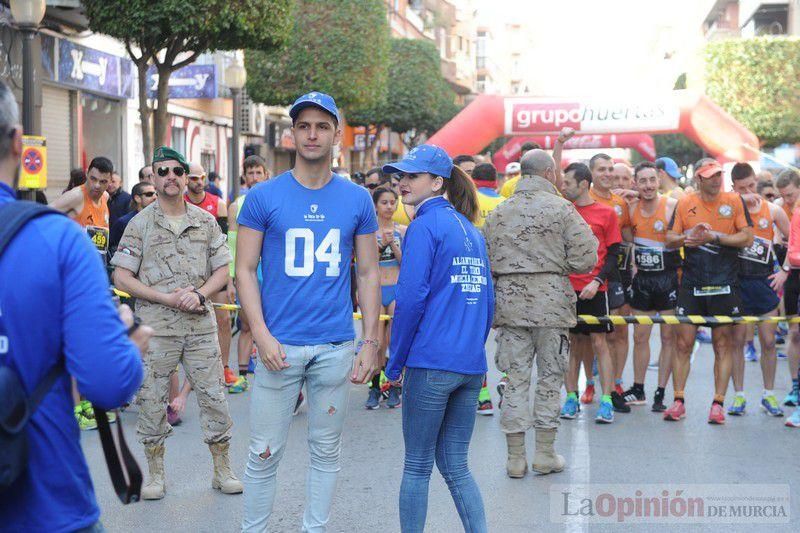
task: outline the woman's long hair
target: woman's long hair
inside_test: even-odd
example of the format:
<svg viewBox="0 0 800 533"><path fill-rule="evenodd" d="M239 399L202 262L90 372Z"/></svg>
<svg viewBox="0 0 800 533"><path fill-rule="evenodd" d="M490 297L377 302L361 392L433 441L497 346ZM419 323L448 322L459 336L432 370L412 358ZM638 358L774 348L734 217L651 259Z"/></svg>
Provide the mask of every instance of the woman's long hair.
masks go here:
<svg viewBox="0 0 800 533"><path fill-rule="evenodd" d="M474 224L478 221L480 212L479 208L477 188L468 174L459 167L454 165L449 178L444 180L444 188L447 198L457 211L464 215L468 220Z"/></svg>

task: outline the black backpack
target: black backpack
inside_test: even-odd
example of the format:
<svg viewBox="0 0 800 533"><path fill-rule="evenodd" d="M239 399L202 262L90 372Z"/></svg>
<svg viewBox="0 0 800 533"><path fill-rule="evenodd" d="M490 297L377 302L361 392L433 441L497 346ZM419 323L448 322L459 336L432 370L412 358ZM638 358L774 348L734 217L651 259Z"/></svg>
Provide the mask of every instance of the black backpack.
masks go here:
<svg viewBox="0 0 800 533"><path fill-rule="evenodd" d="M29 397L16 373L8 366L0 366L0 412L0 492L7 490L28 466L28 441L25 426L56 380L64 372L63 359L59 360L48 372ZM0 258L7 246L26 223L33 219L46 214L61 214L45 206L31 202L10 202L0 209ZM2 322L2 312L0 308L0 354L8 350L6 332Z"/></svg>
<svg viewBox="0 0 800 533"><path fill-rule="evenodd" d="M56 380L65 371L63 357L58 360L28 398L17 374L8 366L0 366L0 453L0 493L8 490L25 470L28 463L28 441L25 426ZM94 410L104 453L114 489L123 504L139 501L142 478L141 472L124 439L120 420L117 425L117 441L115 442L105 410L95 406ZM16 201L0 207L0 258L7 246L27 222L45 214L64 214L34 202ZM0 353L8 349L5 329L2 323L2 309L0 309Z"/></svg>

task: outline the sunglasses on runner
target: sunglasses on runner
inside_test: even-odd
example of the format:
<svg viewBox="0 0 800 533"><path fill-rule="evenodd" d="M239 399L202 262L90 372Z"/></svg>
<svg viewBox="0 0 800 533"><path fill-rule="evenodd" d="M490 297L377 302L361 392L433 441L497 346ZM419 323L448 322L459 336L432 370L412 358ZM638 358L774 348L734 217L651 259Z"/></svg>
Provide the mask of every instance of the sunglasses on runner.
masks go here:
<svg viewBox="0 0 800 533"><path fill-rule="evenodd" d="M161 177L166 177L171 170L176 177L182 177L186 172L184 168L180 166L174 167L159 167L157 170L158 175Z"/></svg>
<svg viewBox="0 0 800 533"><path fill-rule="evenodd" d="M380 186L380 184L372 183L368 184L365 186L370 189L374 189Z"/></svg>
<svg viewBox="0 0 800 533"><path fill-rule="evenodd" d="M145 192L141 195L149 198L157 195L157 192L155 191L148 191L150 192Z"/></svg>
<svg viewBox="0 0 800 533"><path fill-rule="evenodd" d="M188 178L191 181L201 181L203 178L203 176L191 175L189 175Z"/></svg>

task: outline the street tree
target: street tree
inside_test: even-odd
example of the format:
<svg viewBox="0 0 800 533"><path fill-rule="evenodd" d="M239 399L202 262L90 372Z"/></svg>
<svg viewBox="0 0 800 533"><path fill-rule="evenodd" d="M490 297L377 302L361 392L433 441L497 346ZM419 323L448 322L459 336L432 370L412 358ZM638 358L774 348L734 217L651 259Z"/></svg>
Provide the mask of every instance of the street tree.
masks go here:
<svg viewBox="0 0 800 533"><path fill-rule="evenodd" d="M770 146L800 141L800 92L796 86L800 75L800 39L793 37L766 36L746 39L715 41L708 44L705 53L705 70L706 92L708 96L756 134L763 145Z"/></svg>
<svg viewBox="0 0 800 533"><path fill-rule="evenodd" d="M172 72L194 62L205 51L241 49L247 47L265 50L274 49L283 43L291 26L293 0L161 0L154 2L147 0L81 0L92 29L119 39L124 43L130 57L137 67L138 75L139 109L142 125L143 151L146 162L152 156L153 142L164 144L167 128L167 110L169 79ZM157 96L154 108L150 106L147 96L147 71L152 64L158 73ZM150 129L151 114L153 137Z"/></svg>
<svg viewBox="0 0 800 533"><path fill-rule="evenodd" d="M386 13L386 3L381 0L338 0L334 3L321 0L296 0L295 16L289 36L282 46L269 49L260 48L246 51L245 63L248 73L247 87L248 95L255 101L270 105L289 105L300 95L312 90L328 93L335 98L338 106L346 111L355 106L371 106L384 94L387 82L386 64L389 48L390 33Z"/></svg>
<svg viewBox="0 0 800 533"><path fill-rule="evenodd" d="M367 154L372 154L381 130L387 127L394 131L401 133L404 140L409 146L414 146L422 139L437 130L453 117L459 109L455 102L456 94L442 75L439 53L432 42L410 39L392 39L388 67L390 82L387 86L385 92L375 105L364 107L355 107L348 112L348 120L351 125L376 126L377 134L372 142L367 145Z"/></svg>

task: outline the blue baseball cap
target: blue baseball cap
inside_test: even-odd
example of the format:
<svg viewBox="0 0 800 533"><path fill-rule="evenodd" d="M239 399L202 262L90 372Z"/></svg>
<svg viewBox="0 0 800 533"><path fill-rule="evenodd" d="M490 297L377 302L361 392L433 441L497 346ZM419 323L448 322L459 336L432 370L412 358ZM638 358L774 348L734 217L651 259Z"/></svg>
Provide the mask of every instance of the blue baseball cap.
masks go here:
<svg viewBox="0 0 800 533"><path fill-rule="evenodd" d="M338 123L340 120L338 109L334 100L330 95L319 92L311 92L298 97L290 109L289 114L293 122L294 122L301 111L308 107L316 107L332 115Z"/></svg>
<svg viewBox="0 0 800 533"><path fill-rule="evenodd" d="M655 163L658 169L664 170L668 175L675 179L678 179L682 177L682 172L681 174L680 169L674 160L668 157L663 157L656 159Z"/></svg>
<svg viewBox="0 0 800 533"><path fill-rule="evenodd" d="M453 166L452 158L440 147L433 145L423 144L412 149L402 160L384 165L382 169L385 174L400 173L407 173L411 174L424 173L428 173L445 178L449 178L451 174Z"/></svg>

